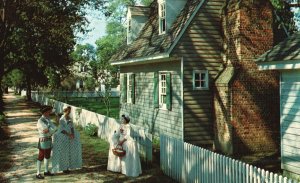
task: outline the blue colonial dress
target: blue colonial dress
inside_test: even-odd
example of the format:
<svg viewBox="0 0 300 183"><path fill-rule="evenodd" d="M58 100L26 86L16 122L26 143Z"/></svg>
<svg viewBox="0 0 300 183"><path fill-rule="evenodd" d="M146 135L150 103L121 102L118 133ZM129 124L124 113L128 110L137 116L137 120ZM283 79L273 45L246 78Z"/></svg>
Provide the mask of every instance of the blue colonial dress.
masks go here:
<svg viewBox="0 0 300 183"><path fill-rule="evenodd" d="M52 165L52 169L53 173L58 173L56 172L63 171L73 169L78 169L82 167L82 149L80 141L80 134L74 129L73 122L69 119L65 119L67 118L63 115L60 119L59 124L60 122L60 125L58 131L54 134L53 141L53 146ZM66 134L70 134L73 133L74 135L74 139L72 139Z"/></svg>

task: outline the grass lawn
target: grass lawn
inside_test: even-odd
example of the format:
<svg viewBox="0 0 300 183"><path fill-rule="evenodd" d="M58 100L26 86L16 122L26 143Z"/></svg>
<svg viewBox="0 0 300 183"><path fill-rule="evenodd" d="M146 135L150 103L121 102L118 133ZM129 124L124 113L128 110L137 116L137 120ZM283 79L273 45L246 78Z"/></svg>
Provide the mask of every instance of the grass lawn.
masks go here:
<svg viewBox="0 0 300 183"><path fill-rule="evenodd" d="M98 137L92 137L85 134L83 128L79 127L76 127L80 134L80 139L82 144L82 148L83 152L82 151L84 162L84 166L95 166L100 164L102 169L103 167L106 169L108 153L109 145L109 143L104 140L103 140Z"/></svg>
<svg viewBox="0 0 300 183"><path fill-rule="evenodd" d="M65 99L58 100L64 102L77 107L81 107L81 108L107 116L107 112L106 107L104 103L101 99L102 98L77 98L74 97ZM110 112L108 116L114 118L118 118L119 116L120 107L119 102L119 97L112 97L111 99L111 103Z"/></svg>

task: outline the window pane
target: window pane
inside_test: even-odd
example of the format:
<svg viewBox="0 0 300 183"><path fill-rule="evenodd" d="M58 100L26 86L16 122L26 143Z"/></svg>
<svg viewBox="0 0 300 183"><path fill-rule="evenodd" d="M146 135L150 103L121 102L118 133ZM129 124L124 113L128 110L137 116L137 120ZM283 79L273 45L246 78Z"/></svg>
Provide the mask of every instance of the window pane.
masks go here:
<svg viewBox="0 0 300 183"><path fill-rule="evenodd" d="M165 26L166 22L165 24L165 19L162 19L162 31L164 32L166 29L166 24Z"/></svg>
<svg viewBox="0 0 300 183"><path fill-rule="evenodd" d="M200 87L200 81L195 81L195 87Z"/></svg>
<svg viewBox="0 0 300 183"><path fill-rule="evenodd" d="M206 73L201 73L201 80L205 80L206 78Z"/></svg>
<svg viewBox="0 0 300 183"><path fill-rule="evenodd" d="M205 81L201 81L201 87L206 87L206 82Z"/></svg>
<svg viewBox="0 0 300 183"><path fill-rule="evenodd" d="M165 104L166 102L166 96L164 95L160 96L162 97L162 103Z"/></svg>
<svg viewBox="0 0 300 183"><path fill-rule="evenodd" d="M195 73L195 80L200 80L200 76L199 73Z"/></svg>

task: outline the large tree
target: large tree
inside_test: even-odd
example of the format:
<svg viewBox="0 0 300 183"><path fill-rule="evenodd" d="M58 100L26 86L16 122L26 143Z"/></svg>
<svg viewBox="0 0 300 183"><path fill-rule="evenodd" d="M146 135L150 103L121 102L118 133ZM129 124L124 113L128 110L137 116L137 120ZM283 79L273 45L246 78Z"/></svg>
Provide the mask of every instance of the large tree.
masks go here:
<svg viewBox="0 0 300 183"><path fill-rule="evenodd" d="M69 56L75 44L76 39L75 34L78 32L84 32L86 23L85 14L85 10L87 6L99 7L103 7L105 2L104 0L21 0L1 0L0 3L0 97L2 97L1 83L3 75L16 68L22 68L26 75L29 94L31 85L33 82L45 84L46 77L44 71L48 68L54 69L58 72L63 71L70 62ZM30 99L30 95L27 97Z"/></svg>

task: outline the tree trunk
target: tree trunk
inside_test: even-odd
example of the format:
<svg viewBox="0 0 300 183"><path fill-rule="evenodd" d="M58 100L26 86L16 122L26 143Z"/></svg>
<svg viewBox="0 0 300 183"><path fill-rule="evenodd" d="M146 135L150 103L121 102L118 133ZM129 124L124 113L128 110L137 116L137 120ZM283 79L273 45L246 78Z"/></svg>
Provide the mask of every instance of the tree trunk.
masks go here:
<svg viewBox="0 0 300 183"><path fill-rule="evenodd" d="M28 74L26 77L27 87L26 92L27 100L30 101L32 100L31 95L31 78Z"/></svg>
<svg viewBox="0 0 300 183"><path fill-rule="evenodd" d="M3 51L0 51L0 113L3 111L4 107L3 107L4 105L3 100L3 96L2 83L2 79L4 75L4 56Z"/></svg>
<svg viewBox="0 0 300 183"><path fill-rule="evenodd" d="M4 106L3 98L2 85L2 77L0 74L0 115L3 111L4 109L3 105Z"/></svg>

